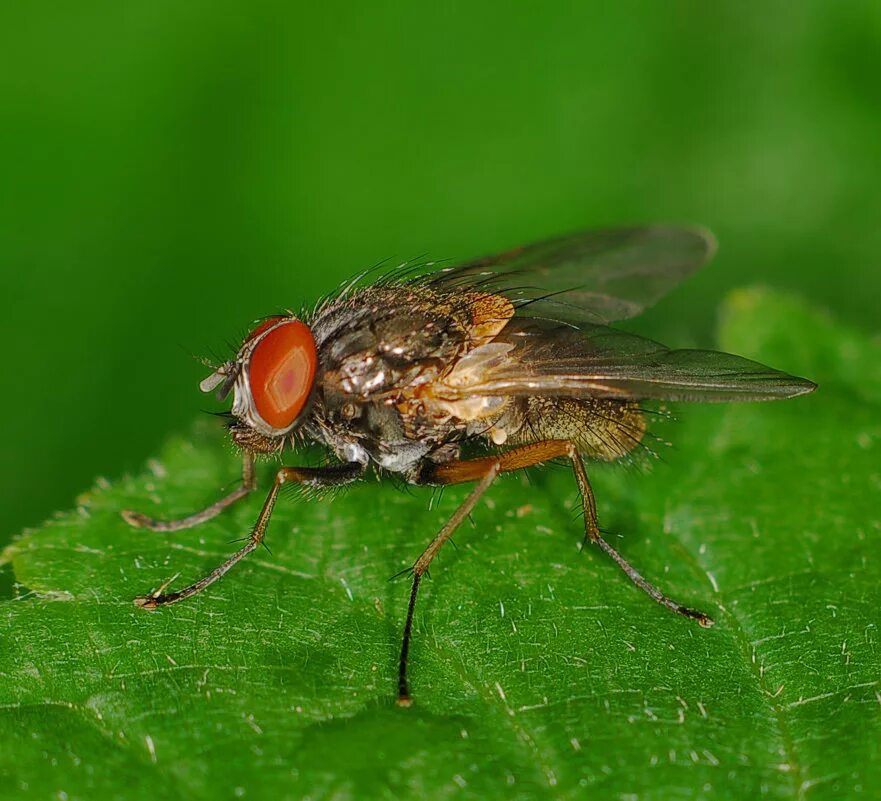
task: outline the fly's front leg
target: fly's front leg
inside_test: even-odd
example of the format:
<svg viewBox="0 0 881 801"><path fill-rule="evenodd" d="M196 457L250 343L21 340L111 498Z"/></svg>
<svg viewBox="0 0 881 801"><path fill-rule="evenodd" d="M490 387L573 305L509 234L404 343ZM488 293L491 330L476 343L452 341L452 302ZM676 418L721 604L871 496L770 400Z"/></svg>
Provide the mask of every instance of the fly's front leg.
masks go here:
<svg viewBox="0 0 881 801"><path fill-rule="evenodd" d="M151 594L135 598L134 603L142 608L151 609L181 601L199 592L219 579L246 556L257 548L263 540L276 501L280 490L284 484L297 483L315 487L338 486L357 480L364 473L364 466L355 462L321 468L286 467L279 470L264 503L255 525L245 545L212 571L196 582L178 591L165 593L166 584Z"/></svg>
<svg viewBox="0 0 881 801"><path fill-rule="evenodd" d="M124 520L134 527L147 529L159 532L171 532L194 527L217 516L224 510L253 491L256 487L254 463L254 457L251 453L243 452L242 485L238 488L209 506L191 515L179 519L166 521L149 517L139 512L128 510L124 510L120 513Z"/></svg>

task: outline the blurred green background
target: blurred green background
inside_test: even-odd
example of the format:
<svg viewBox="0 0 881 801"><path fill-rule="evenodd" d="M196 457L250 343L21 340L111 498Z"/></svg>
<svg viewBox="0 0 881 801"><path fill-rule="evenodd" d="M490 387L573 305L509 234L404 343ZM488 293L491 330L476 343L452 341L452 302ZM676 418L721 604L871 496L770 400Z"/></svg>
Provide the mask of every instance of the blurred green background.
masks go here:
<svg viewBox="0 0 881 801"><path fill-rule="evenodd" d="M695 221L713 227L722 244L717 262L648 316L645 329L681 344L712 342L715 307L726 288L758 282L794 289L863 329L876 330L881 289L881 3L857 2L380 3L185 2L81 2L73 3L5 3L0 11L0 263L3 277L0 333L9 362L3 373L0 540L62 508L98 474L112 476L137 468L170 432L187 429L199 409L213 406L196 388L206 370L190 357L224 349L254 317L312 300L358 270L385 258L470 256L583 226L646 221Z"/></svg>

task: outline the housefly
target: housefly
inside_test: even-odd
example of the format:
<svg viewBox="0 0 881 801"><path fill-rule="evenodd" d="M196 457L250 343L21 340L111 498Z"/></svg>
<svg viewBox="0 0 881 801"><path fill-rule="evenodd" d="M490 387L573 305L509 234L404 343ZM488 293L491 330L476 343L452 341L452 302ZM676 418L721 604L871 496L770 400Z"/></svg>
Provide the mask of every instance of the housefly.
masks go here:
<svg viewBox="0 0 881 801"><path fill-rule="evenodd" d="M281 467L277 472L249 537L239 550L197 582L173 592L166 585L134 602L151 610L187 599L216 581L262 543L280 490L286 484L333 488L361 479L368 470L393 473L414 485L474 484L473 489L408 570L412 580L399 663L397 703L409 705L408 656L419 584L436 555L499 475L558 459L570 463L583 502L585 539L603 550L639 588L661 605L704 626L713 625L710 616L672 600L642 576L602 537L585 460L612 461L625 457L640 444L647 430L642 401L758 401L793 397L815 390L814 383L734 355L709 350L675 349L607 325L639 314L708 260L716 248L710 233L690 227L647 226L576 233L452 267L393 270L372 284L360 277L306 315L282 314L265 319L246 336L234 358L220 365L201 385L201 390L233 397L228 431L243 457L242 485L205 509L175 521L154 520L131 510L122 514L132 526L174 532L209 520L256 489L255 459L285 451L304 439L322 444L332 453L334 463L321 467ZM484 447L483 454L463 459L461 448L471 443Z"/></svg>

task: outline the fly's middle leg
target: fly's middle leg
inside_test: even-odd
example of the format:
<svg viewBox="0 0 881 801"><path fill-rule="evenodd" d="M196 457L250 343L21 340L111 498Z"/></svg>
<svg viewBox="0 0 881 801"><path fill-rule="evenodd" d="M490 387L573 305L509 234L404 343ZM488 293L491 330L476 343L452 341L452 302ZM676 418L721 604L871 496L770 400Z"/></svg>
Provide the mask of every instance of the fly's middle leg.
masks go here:
<svg viewBox="0 0 881 801"><path fill-rule="evenodd" d="M411 702L408 683L407 669L409 650L411 640L416 599L422 576L427 572L432 560L464 519L470 514L479 500L499 474L499 464L497 460L486 465L480 465L473 476L480 479L478 484L438 533L414 564L412 570L412 584L402 642L399 664L398 689L397 703L401 706L409 706Z"/></svg>
<svg viewBox="0 0 881 801"><path fill-rule="evenodd" d="M548 440L515 448L503 454L468 460L459 460L437 465L427 465L419 479L421 484L448 485L477 481L476 486L434 538L414 564L412 570L413 577L399 660L398 689L397 703L401 706L409 706L411 702L408 679L408 662L416 600L421 580L435 556L461 523L472 511L481 497L500 473L516 471L545 461L567 455L568 443L564 441Z"/></svg>

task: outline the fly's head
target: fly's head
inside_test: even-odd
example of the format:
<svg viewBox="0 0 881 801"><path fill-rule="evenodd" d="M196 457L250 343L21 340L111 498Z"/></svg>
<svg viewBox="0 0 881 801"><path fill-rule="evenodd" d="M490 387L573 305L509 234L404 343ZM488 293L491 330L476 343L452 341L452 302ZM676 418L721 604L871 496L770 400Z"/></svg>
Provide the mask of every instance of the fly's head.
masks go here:
<svg viewBox="0 0 881 801"><path fill-rule="evenodd" d="M308 325L290 315L268 318L247 335L234 359L223 364L199 385L202 391L209 392L219 387L217 398L222 401L233 392L231 436L238 447L256 453L267 453L279 450L288 435L292 433L307 413L317 371L317 352L314 337Z"/></svg>

